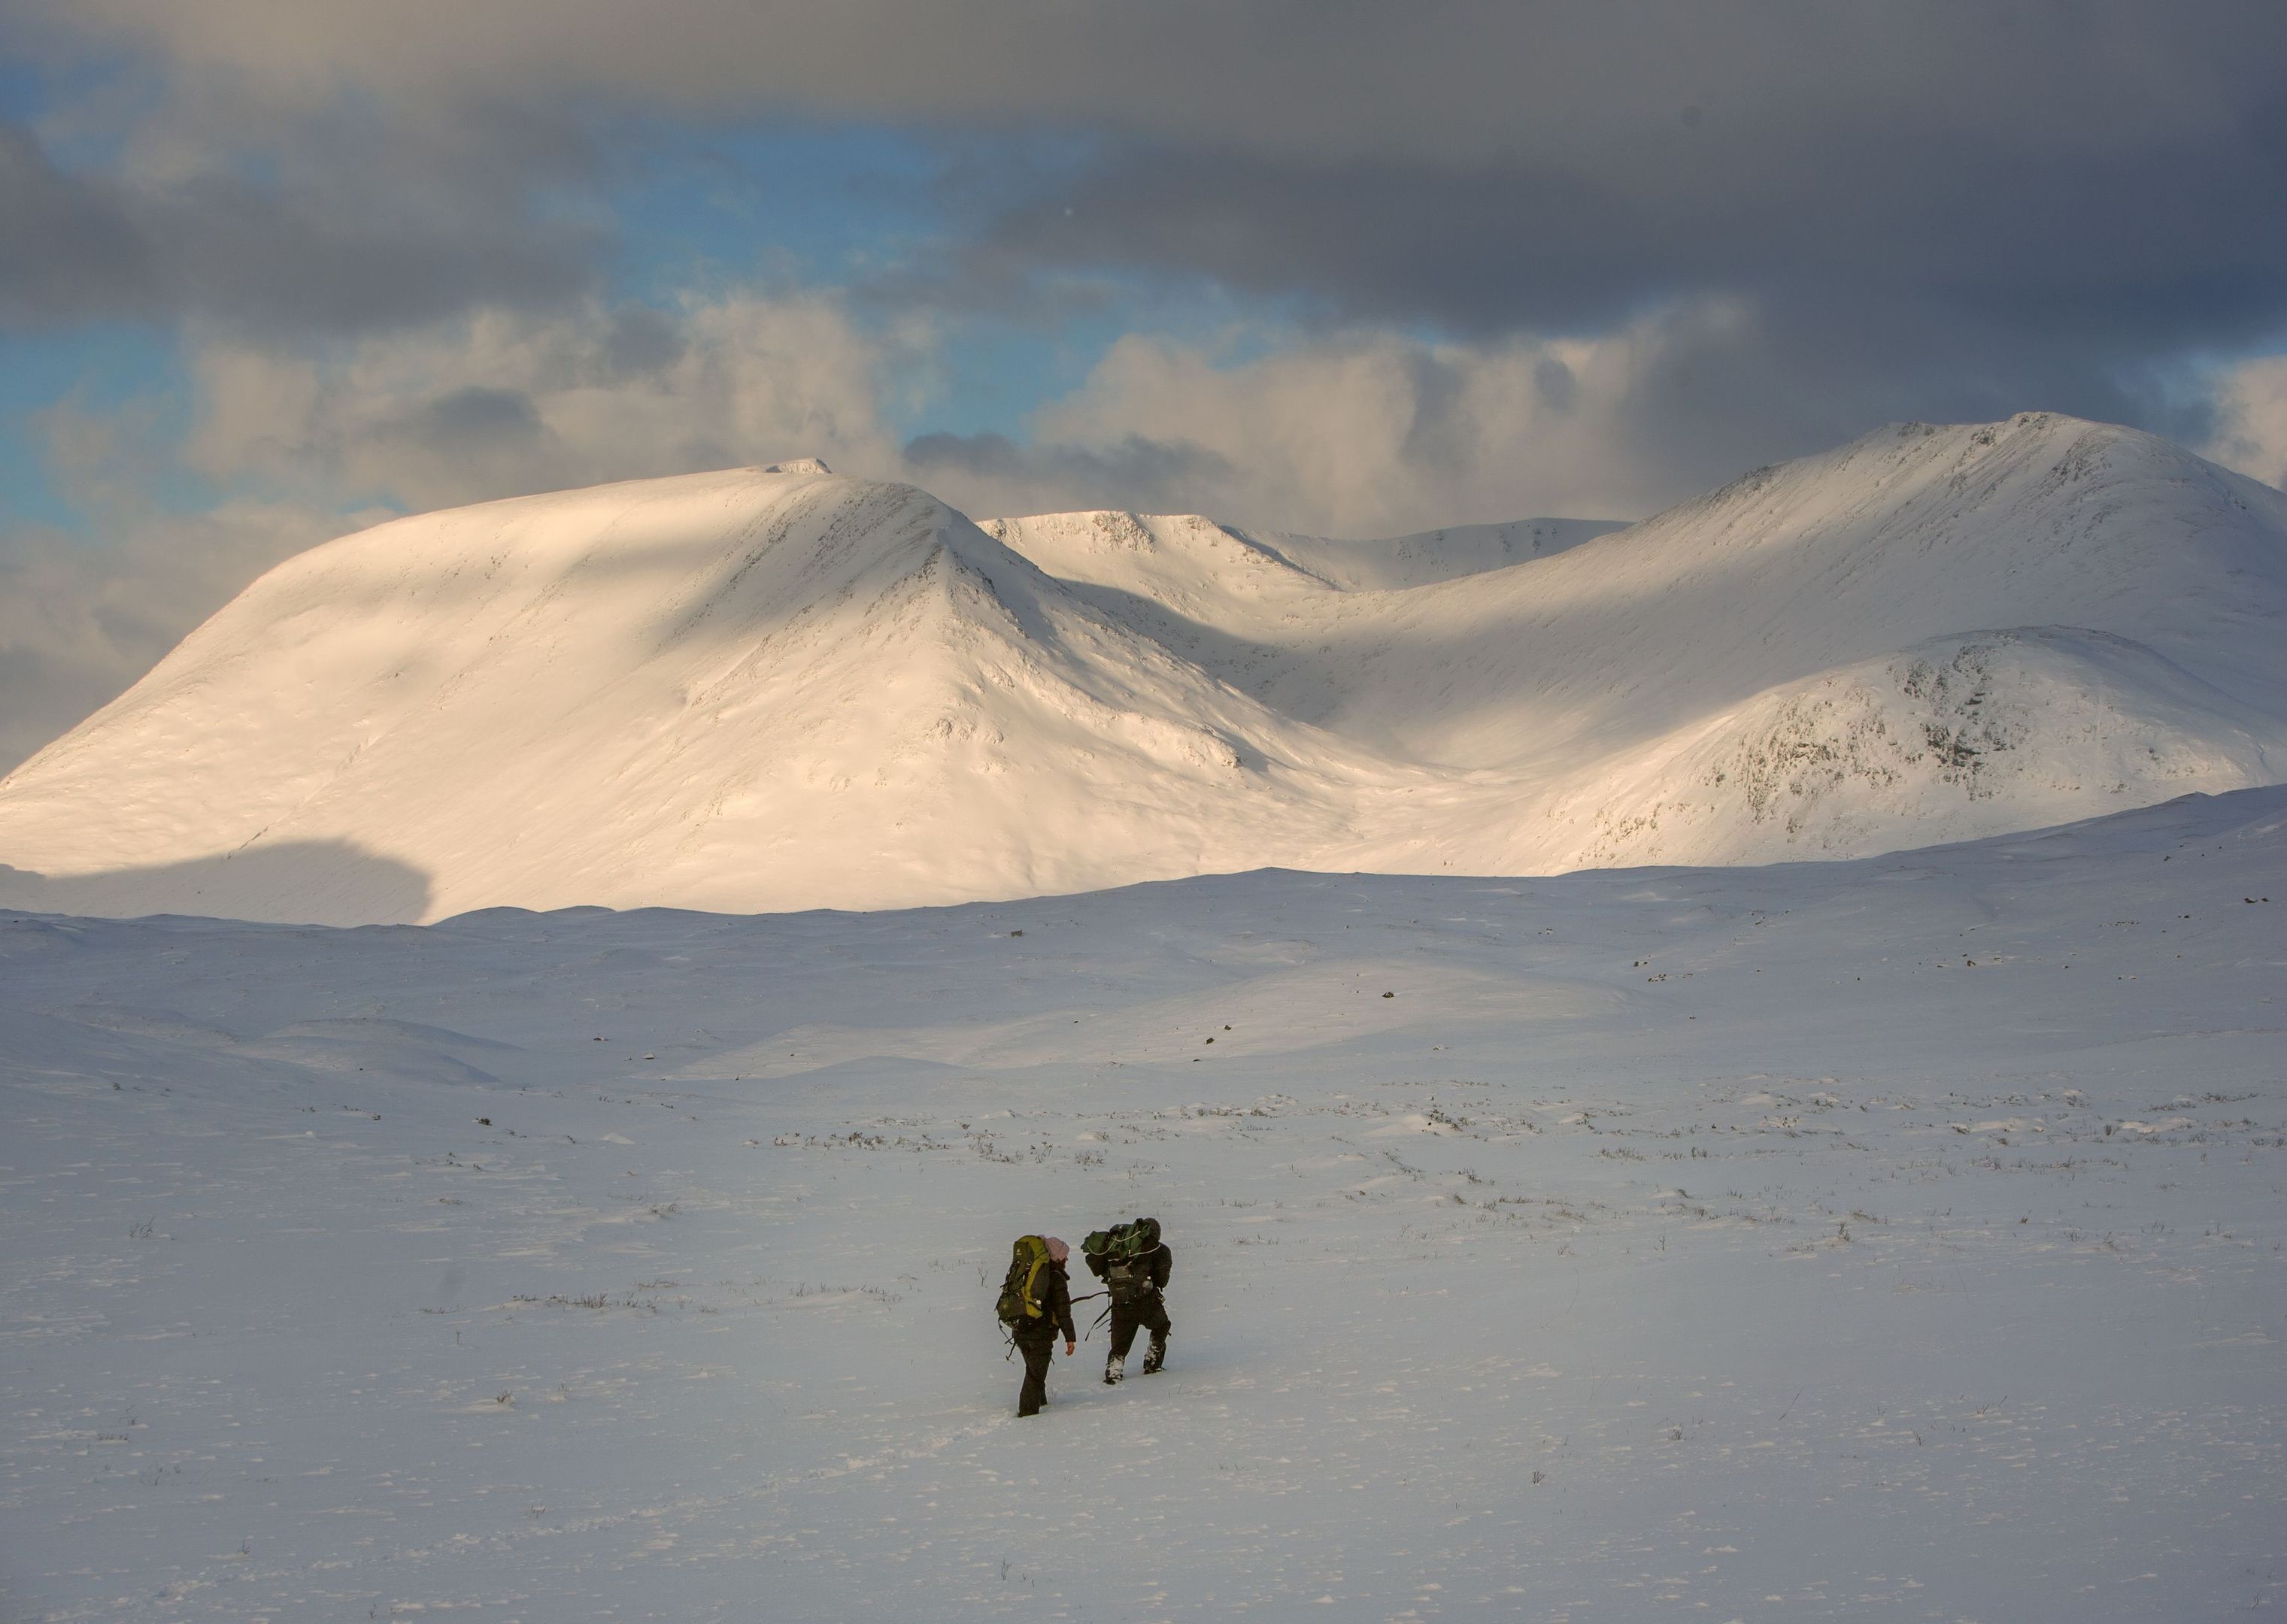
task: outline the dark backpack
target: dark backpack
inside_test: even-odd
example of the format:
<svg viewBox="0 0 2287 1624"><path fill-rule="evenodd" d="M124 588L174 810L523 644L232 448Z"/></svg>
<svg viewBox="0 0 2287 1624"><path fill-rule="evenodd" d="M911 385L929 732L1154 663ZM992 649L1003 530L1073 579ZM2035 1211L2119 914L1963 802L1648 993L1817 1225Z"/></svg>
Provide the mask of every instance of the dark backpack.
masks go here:
<svg viewBox="0 0 2287 1624"><path fill-rule="evenodd" d="M1148 1259L1120 1256L1107 1265L1104 1280L1112 1303L1122 1306L1131 1306L1149 1297L1154 1289Z"/></svg>
<svg viewBox="0 0 2287 1624"><path fill-rule="evenodd" d="M1013 1254L997 1304L997 1314L1003 1326L1014 1328L1045 1317L1049 1312L1046 1295L1050 1258L1046 1241L1037 1234L1020 1237L1014 1244Z"/></svg>
<svg viewBox="0 0 2287 1624"><path fill-rule="evenodd" d="M1103 1271L1099 1265L1108 1261L1115 1248L1124 1241L1127 1226L1120 1225L1108 1229L1091 1232L1081 1242L1081 1250L1089 1260L1093 1270L1100 1274Z"/></svg>
<svg viewBox="0 0 2287 1624"><path fill-rule="evenodd" d="M1155 1289L1151 1275L1151 1257L1158 1249L1157 1226L1149 1220L1140 1220L1091 1234L1083 1241L1083 1250L1103 1266L1097 1271L1104 1281L1111 1301L1119 1306L1132 1306L1148 1297Z"/></svg>

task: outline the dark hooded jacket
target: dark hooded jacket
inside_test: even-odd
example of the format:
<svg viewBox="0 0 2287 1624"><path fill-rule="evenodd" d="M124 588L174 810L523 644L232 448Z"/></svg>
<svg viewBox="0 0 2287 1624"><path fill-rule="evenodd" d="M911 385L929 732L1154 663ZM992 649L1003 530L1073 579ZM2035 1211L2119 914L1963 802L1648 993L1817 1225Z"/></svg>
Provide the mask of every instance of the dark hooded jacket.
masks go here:
<svg viewBox="0 0 2287 1624"><path fill-rule="evenodd" d="M1012 1334L1018 1341L1054 1341L1059 1333L1066 1342L1077 1341L1071 1299L1067 1264L1051 1259L1048 1265L1044 1305L1049 1312L1038 1320L1026 1320L1012 1329Z"/></svg>

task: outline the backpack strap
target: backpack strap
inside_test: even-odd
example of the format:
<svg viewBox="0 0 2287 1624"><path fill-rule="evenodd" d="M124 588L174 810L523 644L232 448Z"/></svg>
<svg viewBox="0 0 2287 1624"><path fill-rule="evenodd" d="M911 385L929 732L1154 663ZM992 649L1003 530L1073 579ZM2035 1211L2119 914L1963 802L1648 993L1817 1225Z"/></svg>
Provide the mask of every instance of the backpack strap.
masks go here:
<svg viewBox="0 0 2287 1624"><path fill-rule="evenodd" d="M1041 1283L1049 1263L1049 1256L1045 1243L1033 1237L1027 1237L1036 1247L1035 1256L1026 1274L1024 1289L1024 1305L1026 1316L1036 1319L1043 1317L1047 1311L1041 1294Z"/></svg>

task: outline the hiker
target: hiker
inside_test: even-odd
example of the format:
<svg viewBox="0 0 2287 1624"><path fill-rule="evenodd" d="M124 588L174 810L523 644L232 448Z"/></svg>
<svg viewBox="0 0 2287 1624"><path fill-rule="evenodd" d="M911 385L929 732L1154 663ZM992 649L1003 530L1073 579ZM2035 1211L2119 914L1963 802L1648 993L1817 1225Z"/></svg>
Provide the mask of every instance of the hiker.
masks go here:
<svg viewBox="0 0 2287 1624"><path fill-rule="evenodd" d="M1025 1367L1017 1414L1020 1418L1037 1415L1046 1402L1045 1383L1057 1333L1062 1332L1067 1358L1076 1352L1077 1334L1073 1324L1066 1264L1070 1250L1064 1242L1054 1236L1026 1235L1018 1239L998 1305L998 1313Z"/></svg>
<svg viewBox="0 0 2287 1624"><path fill-rule="evenodd" d="M1110 1297L1110 1344L1104 1379L1106 1385L1116 1385L1124 1378L1126 1359L1139 1327L1150 1329L1151 1336L1141 1374L1152 1375L1163 1369L1171 1325L1161 1294L1170 1278L1173 1253L1160 1240L1160 1226L1157 1218L1146 1218L1088 1235L1082 1244L1090 1271L1104 1282Z"/></svg>

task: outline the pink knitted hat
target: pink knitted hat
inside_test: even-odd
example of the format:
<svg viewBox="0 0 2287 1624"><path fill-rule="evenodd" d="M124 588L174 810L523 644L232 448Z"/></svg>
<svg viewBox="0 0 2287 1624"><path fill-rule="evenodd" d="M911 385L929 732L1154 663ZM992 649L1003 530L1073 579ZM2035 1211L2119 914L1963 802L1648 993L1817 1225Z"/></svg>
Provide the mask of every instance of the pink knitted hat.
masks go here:
<svg viewBox="0 0 2287 1624"><path fill-rule="evenodd" d="M1069 1254L1067 1243L1059 1238L1047 1235L1044 1239L1049 1255L1053 1261L1063 1263L1067 1260Z"/></svg>

